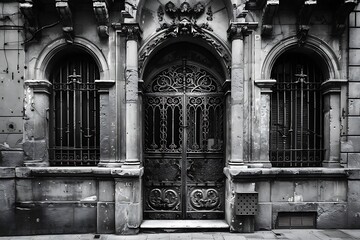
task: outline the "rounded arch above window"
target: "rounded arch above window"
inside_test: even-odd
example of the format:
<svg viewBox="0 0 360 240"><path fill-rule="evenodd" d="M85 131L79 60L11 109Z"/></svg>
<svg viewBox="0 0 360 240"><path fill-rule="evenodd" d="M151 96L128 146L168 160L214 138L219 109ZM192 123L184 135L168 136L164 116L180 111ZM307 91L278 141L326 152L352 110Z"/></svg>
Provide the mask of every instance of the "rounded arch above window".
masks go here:
<svg viewBox="0 0 360 240"><path fill-rule="evenodd" d="M274 79L280 82L309 81L310 78L312 82L322 82L329 78L329 72L326 65L320 56L312 51L308 49L302 48L295 48L286 52L279 56L275 62L271 72L271 79Z"/></svg>
<svg viewBox="0 0 360 240"><path fill-rule="evenodd" d="M33 65L29 62L29 67L34 69L34 71L30 72L29 79L45 79L49 80L51 72L54 67L59 59L68 54L72 52L89 56L95 62L97 67L100 74L99 80L105 79L106 80L110 79L109 67L106 59L102 51L95 45L91 42L83 38L74 37L74 43L70 45L66 43L65 38L57 39L51 42L46 46L43 49L37 58Z"/></svg>
<svg viewBox="0 0 360 240"><path fill-rule="evenodd" d="M83 50L77 47L68 46L57 53L49 62L46 71L46 75L51 82L58 81L55 79L60 79L61 77L60 75L74 76L78 76L84 78L83 82L84 81L94 81L100 77L99 68L96 62L90 54Z"/></svg>
<svg viewBox="0 0 360 240"><path fill-rule="evenodd" d="M298 40L296 36L293 36L288 38L284 39L274 46L268 53L262 65L261 75L261 79L267 79L271 78L271 73L275 65L276 61L284 55L289 54L302 54L306 56L310 59L315 62L322 72L324 76L324 80L333 79L338 79L341 77L340 70L339 72L340 67L337 56L331 47L325 42L313 36L308 36L306 43L303 47L298 45Z"/></svg>

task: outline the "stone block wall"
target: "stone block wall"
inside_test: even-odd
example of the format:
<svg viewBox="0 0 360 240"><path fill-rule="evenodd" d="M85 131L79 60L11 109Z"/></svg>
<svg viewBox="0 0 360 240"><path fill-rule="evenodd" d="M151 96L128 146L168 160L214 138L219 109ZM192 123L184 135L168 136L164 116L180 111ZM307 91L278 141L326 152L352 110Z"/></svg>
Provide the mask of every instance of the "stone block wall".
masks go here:
<svg viewBox="0 0 360 240"><path fill-rule="evenodd" d="M258 211L255 217L255 230L268 230L277 228L277 224L279 214L313 213L315 216L315 228L360 228L359 194L360 190L360 179L359 170L337 169L285 169L273 168L268 170L262 169L245 169L233 174L233 183L228 184L228 190L229 196L227 200L231 199L231 193L236 192L247 192L240 190L245 186L253 185L255 190L258 194ZM227 217L227 221L231 224L231 213ZM230 202L229 207L234 208Z"/></svg>
<svg viewBox="0 0 360 240"><path fill-rule="evenodd" d="M114 233L115 225L115 206L114 179L107 176L102 176L81 173L75 170L69 171L65 174L58 169L58 174L49 174L45 170L42 174L40 170L35 176L28 168L0 168L0 235L21 235L44 234L81 233Z"/></svg>
<svg viewBox="0 0 360 240"><path fill-rule="evenodd" d="M15 198L16 194L15 187L15 168L0 168L0 235L14 234L16 233L15 216Z"/></svg>
<svg viewBox="0 0 360 240"><path fill-rule="evenodd" d="M348 105L348 109L343 112L344 114L347 111L347 126L344 126L342 133L342 142L341 155L342 161L347 163L349 168L360 168L360 76L360 42L357 40L360 33L360 6L358 5L353 13L351 13L349 17L349 54L348 75L349 73L348 97L347 101Z"/></svg>

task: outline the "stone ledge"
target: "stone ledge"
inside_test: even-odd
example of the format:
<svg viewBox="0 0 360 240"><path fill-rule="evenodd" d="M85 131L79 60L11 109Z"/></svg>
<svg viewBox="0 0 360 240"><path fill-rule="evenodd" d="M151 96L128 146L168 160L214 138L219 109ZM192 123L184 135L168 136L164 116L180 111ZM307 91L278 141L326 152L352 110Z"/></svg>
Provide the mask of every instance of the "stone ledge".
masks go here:
<svg viewBox="0 0 360 240"><path fill-rule="evenodd" d="M142 167L138 168L120 168L112 169L110 174L122 177L140 177L142 176L144 172L144 168Z"/></svg>
<svg viewBox="0 0 360 240"><path fill-rule="evenodd" d="M358 168L349 168L351 169L346 169L346 171L348 175L348 179L353 180L360 180L360 169Z"/></svg>
<svg viewBox="0 0 360 240"><path fill-rule="evenodd" d="M7 178L15 178L15 168L13 167L0 167L0 179Z"/></svg>
<svg viewBox="0 0 360 240"><path fill-rule="evenodd" d="M13 168L16 173L16 177L21 178L44 177L50 176L55 177L63 176L70 177L68 176L79 177L88 176L92 177L96 176L115 177L119 178L124 177L141 177L143 173L143 168L133 169L114 168L92 167L20 167L16 168Z"/></svg>
<svg viewBox="0 0 360 240"><path fill-rule="evenodd" d="M350 172L355 176L357 172L360 177L360 169L335 168L240 168L224 167L224 174L229 178L239 179L260 178L267 178L271 177L276 178L303 178L301 177L312 178L341 177L346 178L350 175L349 172Z"/></svg>
<svg viewBox="0 0 360 240"><path fill-rule="evenodd" d="M16 208L33 208L40 207L55 208L61 206L70 206L72 205L80 207L96 207L97 203L97 201L77 201L73 200L75 201L29 201L17 202L16 204Z"/></svg>

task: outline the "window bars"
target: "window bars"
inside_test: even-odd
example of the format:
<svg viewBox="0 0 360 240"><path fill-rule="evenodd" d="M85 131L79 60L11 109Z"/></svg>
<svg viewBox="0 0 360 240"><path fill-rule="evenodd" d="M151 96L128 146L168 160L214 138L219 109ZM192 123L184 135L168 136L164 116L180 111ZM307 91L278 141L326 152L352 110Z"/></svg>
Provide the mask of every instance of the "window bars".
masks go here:
<svg viewBox="0 0 360 240"><path fill-rule="evenodd" d="M95 81L99 76L99 72L94 61L92 61L85 57L74 57L70 58L59 66L55 66L56 68L52 75L52 84L53 82L51 109L50 114L50 146L49 150L50 158L50 164L56 166L92 166L97 165L99 158L99 96L95 85Z"/></svg>
<svg viewBox="0 0 360 240"><path fill-rule="evenodd" d="M273 167L315 167L320 166L324 156L323 141L323 114L322 97L320 89L321 83L323 79L322 73L315 63L304 56L292 54L284 56L278 60L272 71L272 78L278 80L273 88L273 92L271 96L270 152L270 159Z"/></svg>

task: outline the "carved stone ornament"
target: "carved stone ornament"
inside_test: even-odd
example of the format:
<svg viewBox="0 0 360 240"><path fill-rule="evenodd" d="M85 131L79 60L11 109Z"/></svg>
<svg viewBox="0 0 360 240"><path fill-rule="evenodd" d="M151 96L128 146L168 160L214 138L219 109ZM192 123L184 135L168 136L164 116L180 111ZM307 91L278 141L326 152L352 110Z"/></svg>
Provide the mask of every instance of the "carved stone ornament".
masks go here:
<svg viewBox="0 0 360 240"><path fill-rule="evenodd" d="M228 69L230 69L231 59L226 47L217 39L210 34L213 31L208 23L197 24L197 20L201 15L205 13L205 6L201 1L192 6L187 2L183 2L178 8L174 3L170 1L164 7L160 5L157 12L159 22L164 21L164 17L165 15L172 19L171 23L162 23L160 27L156 31L160 33L143 46L144 48L139 57L139 70L141 71L145 61L155 47L170 38L181 36L189 36L202 39L214 48L223 59ZM207 14L207 20L211 22L213 14L210 6L205 14Z"/></svg>
<svg viewBox="0 0 360 240"><path fill-rule="evenodd" d="M308 25L302 25L304 26L299 26L297 33L298 43L299 46L303 46L306 42L307 36L308 36L308 32L310 28Z"/></svg>
<svg viewBox="0 0 360 240"><path fill-rule="evenodd" d="M147 201L150 208L157 210L177 210L179 209L180 199L178 192L173 189L163 188L155 188L150 191Z"/></svg>
<svg viewBox="0 0 360 240"><path fill-rule="evenodd" d="M73 43L74 40L72 39L74 38L73 33L73 23L72 14L71 10L69 6L68 0L56 0L56 8L62 22L63 27L63 31L65 38L68 43Z"/></svg>
<svg viewBox="0 0 360 240"><path fill-rule="evenodd" d="M19 7L21 12L24 16L26 20L25 24L25 28L32 34L35 34L38 27L37 13L36 8L32 0L27 0L27 1L19 3ZM36 36L38 40L40 40L39 39L41 32L39 32Z"/></svg>
<svg viewBox="0 0 360 240"><path fill-rule="evenodd" d="M213 19L213 14L211 6L209 6L206 13L207 15L207 19L208 21L212 21Z"/></svg>
<svg viewBox="0 0 360 240"><path fill-rule="evenodd" d="M163 6L160 5L158 9L157 14L159 22L163 21L164 19L164 13Z"/></svg>
<svg viewBox="0 0 360 240"><path fill-rule="evenodd" d="M203 40L208 44L214 48L218 54L223 59L228 71L230 71L231 65L231 61L230 50L223 44L222 44L220 40L216 39L216 37L212 36L211 31L198 26L191 29L194 29L190 33L192 36ZM177 37L178 35L175 27L164 30L161 30L157 36L145 44L143 49L140 51L139 60L139 70L142 71L144 63L153 50L158 46L170 38Z"/></svg>
<svg viewBox="0 0 360 240"><path fill-rule="evenodd" d="M215 189L194 189L190 194L190 202L192 206L196 209L202 210L205 209L212 209L214 210L219 206L220 202L220 196L219 192Z"/></svg>
<svg viewBox="0 0 360 240"><path fill-rule="evenodd" d="M97 29L98 31L98 35L102 38L107 38L109 35L108 29L109 17L109 12L107 4L107 2L103 0L93 0L93 9L98 25Z"/></svg>
<svg viewBox="0 0 360 240"><path fill-rule="evenodd" d="M127 40L134 40L138 41L141 37L142 31L138 23L117 23L112 25L115 30L120 30L121 35L125 36Z"/></svg>
<svg viewBox="0 0 360 240"><path fill-rule="evenodd" d="M167 29L169 34L172 34L173 36L184 35L192 35L197 32L202 28L212 31L208 24L197 25L196 22L199 17L205 12L205 7L203 3L197 2L193 7L187 2L182 3L178 9L175 4L170 1L165 6L165 11L166 15L172 19L172 24L164 23L156 30L159 31L163 29ZM164 20L164 15L162 6L160 6L158 10L158 18L160 22Z"/></svg>
<svg viewBox="0 0 360 240"><path fill-rule="evenodd" d="M243 38L251 34L252 30L253 30L257 27L258 23L256 22L232 22L230 25L229 29L227 31L229 40L238 39L245 39Z"/></svg>

